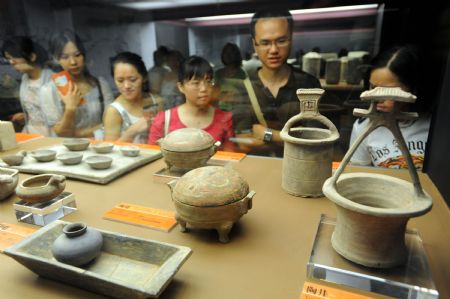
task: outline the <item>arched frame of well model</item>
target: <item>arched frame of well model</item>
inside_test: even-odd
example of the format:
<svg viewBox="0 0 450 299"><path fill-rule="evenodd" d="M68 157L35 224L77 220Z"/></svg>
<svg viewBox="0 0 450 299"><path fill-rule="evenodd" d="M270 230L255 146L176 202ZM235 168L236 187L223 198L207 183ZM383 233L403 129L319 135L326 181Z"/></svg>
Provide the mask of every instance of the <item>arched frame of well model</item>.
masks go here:
<svg viewBox="0 0 450 299"><path fill-rule="evenodd" d="M345 258L354 262L368 267L379 268L388 268L397 266L405 263L408 255L405 243L405 233L408 220L412 217L416 217L427 213L432 207L431 197L423 191L419 178L407 146L398 126L398 120L413 120L417 118L417 113L407 112L401 112L396 102L393 112L388 113L376 111L376 102L388 99L398 102L412 103L416 100L415 96L398 88L378 87L361 94L361 100L371 102L369 109L354 109L354 116L369 118L369 125L354 142L344 157L339 167L331 178L327 179L323 186L323 192L337 206L337 221L331 242L334 249ZM344 169L349 162L355 151L367 135L380 126L384 126L392 132L407 163L409 173L412 179L412 183L386 175L365 173L353 173L343 174Z"/></svg>

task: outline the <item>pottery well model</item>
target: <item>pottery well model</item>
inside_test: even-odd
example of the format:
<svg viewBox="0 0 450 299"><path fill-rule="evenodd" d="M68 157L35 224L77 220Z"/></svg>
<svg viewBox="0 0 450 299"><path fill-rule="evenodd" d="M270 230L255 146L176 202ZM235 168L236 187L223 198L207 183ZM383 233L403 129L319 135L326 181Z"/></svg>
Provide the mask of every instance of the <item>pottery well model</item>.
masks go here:
<svg viewBox="0 0 450 299"><path fill-rule="evenodd" d="M138 156L140 152L140 148L137 146L122 146L120 149L121 153L125 156L130 157L134 157Z"/></svg>
<svg viewBox="0 0 450 299"><path fill-rule="evenodd" d="M31 151L30 154L33 158L40 162L49 162L54 160L56 156L56 151L52 150L41 149L39 150Z"/></svg>
<svg viewBox="0 0 450 299"><path fill-rule="evenodd" d="M64 225L63 232L54 242L52 246L52 253L56 260L63 263L78 266L84 265L90 262L98 256L102 248L103 242L102 234L98 231L92 228L88 227L83 223L73 223L65 226Z"/></svg>
<svg viewBox="0 0 450 299"><path fill-rule="evenodd" d="M14 169L4 168L0 167L0 201L5 199L9 197L14 191L18 183L18 175L19 171Z"/></svg>
<svg viewBox="0 0 450 299"><path fill-rule="evenodd" d="M37 175L20 182L16 189L16 193L18 197L27 202L33 203L44 202L52 199L59 195L63 191L65 187L65 177L61 175L49 174L40 174L42 175Z"/></svg>
<svg viewBox="0 0 450 299"><path fill-rule="evenodd" d="M336 128L332 122L324 116L320 114L318 108L319 101L324 92L322 89L297 89L297 95L300 101L300 113L288 120L280 133L280 135L284 142L284 150L282 176L282 188L288 193L296 196L311 197L317 197L322 196L322 186L325 180L331 176L332 172L333 144L339 139L339 134ZM302 126L304 125L296 126L300 123L310 122L314 121L324 125L328 129Z"/></svg>
<svg viewBox="0 0 450 299"><path fill-rule="evenodd" d="M175 167L180 169L189 170L206 165L206 162L216 153L217 149L220 145L219 141L216 142L210 134L200 129L192 128L181 128L170 133L160 141L161 151L168 168Z"/></svg>
<svg viewBox="0 0 450 299"><path fill-rule="evenodd" d="M232 228L233 224L239 220L252 206L252 199L255 194L255 191L249 191L249 187L246 181L235 171L228 168L217 166L205 166L190 171L181 177L178 181L174 180L168 183L171 189L173 202L175 206L176 212L175 216L183 232L186 231L187 225L196 228L217 230L220 242L225 243L229 241L228 235Z"/></svg>
<svg viewBox="0 0 450 299"><path fill-rule="evenodd" d="M19 152L13 155L4 156L1 158L7 165L12 166L17 166L22 164L23 160L27 153L24 151L19 151Z"/></svg>
<svg viewBox="0 0 450 299"><path fill-rule="evenodd" d="M113 148L114 148L114 144L110 143L103 142L101 143L94 144L90 147L93 148L96 153L105 154L103 153L108 153L112 152Z"/></svg>
<svg viewBox="0 0 450 299"><path fill-rule="evenodd" d="M113 160L111 157L105 156L101 156L97 155L95 156L91 156L85 159L85 161L91 168L96 169L100 169L98 170L110 168Z"/></svg>
<svg viewBox="0 0 450 299"><path fill-rule="evenodd" d="M86 138L68 138L70 139L66 139L63 141L63 145L67 147L69 150L74 151L79 151L86 150L88 147L90 143L90 140Z"/></svg>
<svg viewBox="0 0 450 299"><path fill-rule="evenodd" d="M340 166L332 177L326 180L323 187L324 194L337 205L337 222L331 241L333 248L344 257L354 262L368 267L379 268L389 268L405 263L408 256L405 241L406 226L409 219L426 213L432 208L432 199L423 190L417 173L405 142L398 126L398 120L410 120L416 118L417 114L398 111L396 106L393 113L384 113L376 110L376 101L387 99L406 102L414 102L415 96L398 88L384 88L378 87L372 90L364 92L361 96L362 101L371 101L370 110L354 109L354 116L368 117L370 121L369 125L355 141L346 154ZM384 126L391 130L398 143L402 153L408 164L409 173L413 183L386 175L363 173L342 173L356 149L366 136L379 126Z"/></svg>
<svg viewBox="0 0 450 299"><path fill-rule="evenodd" d="M57 155L57 159L66 165L76 165L82 162L83 154L78 152L66 152L68 153L64 153Z"/></svg>

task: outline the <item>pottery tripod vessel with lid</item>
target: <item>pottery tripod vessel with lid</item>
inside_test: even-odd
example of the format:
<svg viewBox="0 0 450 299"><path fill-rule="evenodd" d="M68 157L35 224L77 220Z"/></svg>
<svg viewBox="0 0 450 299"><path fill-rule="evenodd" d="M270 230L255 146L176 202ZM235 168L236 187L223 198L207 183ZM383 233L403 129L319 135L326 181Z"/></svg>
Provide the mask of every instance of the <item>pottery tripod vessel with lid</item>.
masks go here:
<svg viewBox="0 0 450 299"><path fill-rule="evenodd" d="M287 121L280 134L284 142L284 152L282 168L282 188L288 193L296 196L309 197L317 197L322 196L322 186L325 180L331 176L332 172L333 144L339 139L339 133L333 123L319 112L319 101L324 92L324 89L297 89L297 95L300 101L300 108L301 112ZM327 129L305 126L309 122L317 122L325 126Z"/></svg>
<svg viewBox="0 0 450 299"><path fill-rule="evenodd" d="M371 102L369 109L354 109L354 116L369 118L369 125L355 141L346 154L340 166L332 177L326 180L323 189L324 194L336 204L337 210L336 226L332 236L331 242L334 249L345 258L358 264L374 268L388 268L397 266L405 263L408 256L405 241L406 226L409 219L426 213L432 208L432 198L424 192L410 154L397 123L400 120L412 120L418 118L416 113L399 111L396 102L393 112L387 113L376 111L376 102L388 99L398 102L413 103L417 97L398 88L378 87L361 94L361 100ZM384 126L392 132L407 163L412 183L404 180L385 175L368 173L342 173L357 148L368 134L380 126Z"/></svg>

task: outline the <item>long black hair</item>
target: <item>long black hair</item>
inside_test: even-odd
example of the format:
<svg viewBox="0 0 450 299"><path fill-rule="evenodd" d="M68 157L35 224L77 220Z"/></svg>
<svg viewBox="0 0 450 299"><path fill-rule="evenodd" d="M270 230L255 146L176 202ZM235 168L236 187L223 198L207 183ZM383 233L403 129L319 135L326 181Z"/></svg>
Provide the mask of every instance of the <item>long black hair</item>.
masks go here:
<svg viewBox="0 0 450 299"><path fill-rule="evenodd" d="M115 56L110 59L111 74L114 79L114 69L116 64L121 63L128 64L134 66L139 74L141 75L143 80L142 91L147 92L151 89L150 88L147 76L147 70L145 64L142 59L142 57L134 53L130 52L120 52Z"/></svg>
<svg viewBox="0 0 450 299"><path fill-rule="evenodd" d="M372 59L369 75L375 70L382 68L387 68L396 76L400 83L407 87L412 94L416 95L418 99L414 105L413 103L412 111L422 112L429 111L431 107L426 104L426 100L423 96L422 86L420 80L420 68L419 53L418 48L412 45L407 45L403 46L395 46L387 50L380 53Z"/></svg>

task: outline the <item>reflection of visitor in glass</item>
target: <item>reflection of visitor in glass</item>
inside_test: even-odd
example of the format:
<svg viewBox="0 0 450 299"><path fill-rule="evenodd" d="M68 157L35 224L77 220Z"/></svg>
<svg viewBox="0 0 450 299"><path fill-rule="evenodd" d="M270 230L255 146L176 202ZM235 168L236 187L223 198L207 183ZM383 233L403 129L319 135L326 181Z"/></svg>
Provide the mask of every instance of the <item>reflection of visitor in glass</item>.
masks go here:
<svg viewBox="0 0 450 299"><path fill-rule="evenodd" d="M167 109L174 107L183 103L183 96L177 87L178 78L178 74L180 65L184 58L180 51L175 50L171 50L168 54L166 63L170 70L170 71L164 74L163 81L161 85L161 96L164 102L164 108Z"/></svg>
<svg viewBox="0 0 450 299"><path fill-rule="evenodd" d="M54 59L70 78L68 85L68 91L64 95L56 86L53 80L41 89L41 100L45 109L44 111L48 125L52 128L52 134L60 136L79 137L93 137L95 131L101 128L102 124L102 116L105 107L112 102L113 96L106 80L101 77L97 78L91 75L87 69L85 64L86 54L83 44L77 35L70 31L65 31L54 35L50 41L50 51Z"/></svg>
<svg viewBox="0 0 450 299"><path fill-rule="evenodd" d="M162 110L162 100L157 101L156 96L147 94L149 90L146 67L140 56L130 52L121 52L111 59L111 72L120 94L112 104L107 108L104 118L104 140L140 143L146 143L148 130L152 120L156 114L155 110L151 111L149 107L153 106L158 107L157 111Z"/></svg>
<svg viewBox="0 0 450 299"><path fill-rule="evenodd" d="M160 95L161 91L161 88L164 76L169 72L169 68L165 65L169 51L165 46L161 46L156 50L155 50L153 54L154 66L148 70L148 79L150 86L150 90L152 94L156 95Z"/></svg>
<svg viewBox="0 0 450 299"><path fill-rule="evenodd" d="M399 106L400 110L407 111L418 112L420 117L416 120L399 122L400 131L401 131L417 169L423 168L423 163L430 124L430 115L425 107L424 102L427 99L422 98L418 88L420 83L419 76L419 61L417 52L415 48L408 46L403 47L396 47L380 54L373 59L369 80L371 88L380 87L400 87L405 91L413 93L418 97L415 104L409 104L387 100L377 103L376 108L379 112L388 113L393 111L395 105ZM392 133L386 127L379 127L368 135L359 146L351 159L351 163L359 165L371 165L380 167L395 168L407 168L407 164L402 154ZM359 119L354 122L350 143L351 145L357 137L368 124L368 119Z"/></svg>
<svg viewBox="0 0 450 299"><path fill-rule="evenodd" d="M24 124L23 132L48 136L49 132L41 107L39 99L39 93L42 86L49 82L52 71L42 66L46 61L45 53L39 53L35 48L35 44L29 37L15 37L5 41L3 45L1 53L12 66L17 71L23 74L20 86L20 102L23 112L16 113L11 116L10 121Z"/></svg>
<svg viewBox="0 0 450 299"><path fill-rule="evenodd" d="M180 68L177 87L185 97L185 103L164 112L158 113L151 127L149 139L149 144L155 144L158 140L174 130L182 128L195 128L202 129L212 135L215 140L221 142L223 150L230 151L234 150L234 145L229 139L233 137L232 120L232 116L230 112L225 112L212 106L214 88L213 71L208 61L203 58L196 56L191 56L184 61Z"/></svg>

